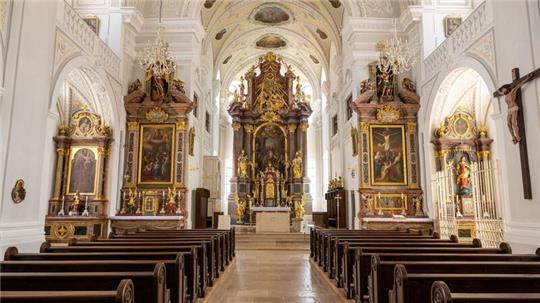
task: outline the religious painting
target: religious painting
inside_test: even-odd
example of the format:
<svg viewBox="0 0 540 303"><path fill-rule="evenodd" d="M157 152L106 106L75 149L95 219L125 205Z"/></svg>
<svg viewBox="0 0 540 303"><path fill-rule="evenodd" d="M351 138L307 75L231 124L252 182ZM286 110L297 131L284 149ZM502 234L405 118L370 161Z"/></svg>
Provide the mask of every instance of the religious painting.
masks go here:
<svg viewBox="0 0 540 303"><path fill-rule="evenodd" d="M68 194L75 194L78 192L82 195L94 195L95 191L97 176L96 177L97 171L98 154L97 147L89 147L77 146L71 148L68 172L68 182L67 186L68 190Z"/></svg>
<svg viewBox="0 0 540 303"><path fill-rule="evenodd" d="M375 209L380 210L402 210L407 209L407 195L401 194L382 194L378 193L380 194L375 195Z"/></svg>
<svg viewBox="0 0 540 303"><path fill-rule="evenodd" d="M150 124L141 126L139 161L139 184L171 184L173 181L173 164L174 132L175 134L174 124Z"/></svg>
<svg viewBox="0 0 540 303"><path fill-rule="evenodd" d="M98 35L99 35L100 24L100 20L99 17L95 16L86 16L82 18L92 30L92 31Z"/></svg>
<svg viewBox="0 0 540 303"><path fill-rule="evenodd" d="M88 135L91 130L92 126L92 123L88 117L82 117L79 121L78 123L78 127L81 134L81 135L85 136Z"/></svg>
<svg viewBox="0 0 540 303"><path fill-rule="evenodd" d="M261 127L255 134L254 140L255 150L254 156L256 163L255 174L262 172L270 165L278 170L283 175L285 174L286 164L286 144L285 131L275 124L269 124Z"/></svg>
<svg viewBox="0 0 540 303"><path fill-rule="evenodd" d="M406 185L407 181L405 145L404 129L404 125L370 125L370 135L371 141L370 147L371 181L372 185Z"/></svg>
<svg viewBox="0 0 540 303"><path fill-rule="evenodd" d="M156 198L156 193L153 191L145 191L143 195L143 199L144 203L143 202L143 207L145 215L156 215L157 211L158 205Z"/></svg>
<svg viewBox="0 0 540 303"><path fill-rule="evenodd" d="M17 204L22 202L25 198L26 194L26 191L24 187L24 180L20 179L18 179L15 184L15 185L12 190L11 195L12 201Z"/></svg>
<svg viewBox="0 0 540 303"><path fill-rule="evenodd" d="M262 48L281 48L286 46L288 44L282 38L276 35L268 35L256 41L256 46Z"/></svg>
<svg viewBox="0 0 540 303"><path fill-rule="evenodd" d="M259 9L253 18L255 20L265 24L273 24L273 25L282 23L287 22L290 18L287 12L286 12L281 8L273 6L269 6L271 7L266 7Z"/></svg>
<svg viewBox="0 0 540 303"><path fill-rule="evenodd" d="M444 20L445 37L448 37L460 26L462 22L462 18L460 17L446 17Z"/></svg>

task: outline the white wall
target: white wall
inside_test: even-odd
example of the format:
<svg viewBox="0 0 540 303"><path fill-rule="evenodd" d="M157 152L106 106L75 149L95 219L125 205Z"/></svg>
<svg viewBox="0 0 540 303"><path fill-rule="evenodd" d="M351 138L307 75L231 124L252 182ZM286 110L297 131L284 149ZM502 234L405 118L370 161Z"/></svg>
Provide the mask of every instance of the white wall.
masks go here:
<svg viewBox="0 0 540 303"><path fill-rule="evenodd" d="M2 252L8 246L15 245L22 251L36 250L44 237L44 216L47 205L49 190L43 183L43 178L47 175L44 170L49 169L43 165L44 149L51 135L46 133L47 125L47 116L52 84L51 76L54 56L56 2L13 1L12 24L10 29L5 68L4 96L1 109L1 119L6 152L1 160L5 169L1 175L2 189L0 207L0 248ZM11 190L17 179L24 179L26 188L26 198L21 204L14 204L11 199Z"/></svg>

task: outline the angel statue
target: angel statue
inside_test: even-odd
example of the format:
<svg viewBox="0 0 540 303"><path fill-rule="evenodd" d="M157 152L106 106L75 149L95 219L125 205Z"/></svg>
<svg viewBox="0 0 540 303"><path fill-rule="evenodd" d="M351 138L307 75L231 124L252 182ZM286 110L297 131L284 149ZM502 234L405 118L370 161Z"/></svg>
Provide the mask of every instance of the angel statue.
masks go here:
<svg viewBox="0 0 540 303"><path fill-rule="evenodd" d="M174 214L177 212L176 199L177 195L175 191L170 188L168 188L168 192L169 200L165 207L165 210L167 214Z"/></svg>
<svg viewBox="0 0 540 303"><path fill-rule="evenodd" d="M302 158L301 151L297 151L295 155L295 157L291 162L292 169L293 173L293 178L297 179L301 179L303 175L303 162Z"/></svg>

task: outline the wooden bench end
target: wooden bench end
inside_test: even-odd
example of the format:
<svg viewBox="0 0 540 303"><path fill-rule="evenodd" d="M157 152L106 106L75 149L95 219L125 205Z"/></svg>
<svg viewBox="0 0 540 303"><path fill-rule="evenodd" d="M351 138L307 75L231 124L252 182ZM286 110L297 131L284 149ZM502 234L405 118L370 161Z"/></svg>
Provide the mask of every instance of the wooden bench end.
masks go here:
<svg viewBox="0 0 540 303"><path fill-rule="evenodd" d="M134 288L133 283L131 279L123 279L119 284L115 301L117 303L133 303L134 301Z"/></svg>
<svg viewBox="0 0 540 303"><path fill-rule="evenodd" d="M4 254L4 261L6 261L13 260L14 256L18 255L18 253L19 253L17 248L13 246L7 248Z"/></svg>
<svg viewBox="0 0 540 303"><path fill-rule="evenodd" d="M445 282L441 281L436 281L432 284L431 293L431 302L434 303L444 303L451 302L451 292L448 286Z"/></svg>

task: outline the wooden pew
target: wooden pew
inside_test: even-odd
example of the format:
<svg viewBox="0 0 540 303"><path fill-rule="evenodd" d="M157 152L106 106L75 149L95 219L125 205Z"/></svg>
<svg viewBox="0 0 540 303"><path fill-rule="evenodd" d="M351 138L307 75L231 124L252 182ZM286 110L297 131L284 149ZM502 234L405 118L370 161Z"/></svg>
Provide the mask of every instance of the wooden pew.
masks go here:
<svg viewBox="0 0 540 303"><path fill-rule="evenodd" d="M166 285L166 271L164 263L157 263L153 271L127 272L26 272L22 273L16 272L0 273L0 291L48 291L52 289L60 291L101 291L105 289L113 290L123 279L131 279L136 290L134 293L134 301L139 302L167 303L169 299L167 294L168 292Z"/></svg>
<svg viewBox="0 0 540 303"><path fill-rule="evenodd" d="M207 236L215 236L219 237L220 245L222 248L226 248L226 254L223 259L224 263L227 264L232 260L234 256L233 252L234 248L233 237L234 239L234 229L228 230L216 230L207 229L203 230L173 230L157 231L149 230L151 231L138 232L131 234L116 235L111 233L108 239L120 239L143 238L153 239L174 238L188 238L200 236L202 237Z"/></svg>
<svg viewBox="0 0 540 303"><path fill-rule="evenodd" d="M444 281L452 291L457 292L494 293L537 293L540 288L540 274L499 274L487 273L476 274L434 273L408 273L405 266L398 264L394 270L394 286L393 291L389 294L391 302L402 303L409 302L420 303L431 302L430 296L432 284L436 281Z"/></svg>
<svg viewBox="0 0 540 303"><path fill-rule="evenodd" d="M133 237L127 238L101 239L95 239L91 241L70 241L69 246L85 246L130 245L169 245L173 244L178 245L193 245L204 244L206 247L209 269L212 279L212 280L219 277L219 272L224 270L225 263L224 256L224 252L218 237L209 237L200 236L196 237L187 237L171 238L173 237L148 238L144 237L140 238ZM213 281L208 281L210 287L212 285Z"/></svg>
<svg viewBox="0 0 540 303"><path fill-rule="evenodd" d="M375 254L372 258L372 271L369 281L369 298L371 302L388 303L388 291L393 288L394 280L394 269L396 265L400 264L405 266L408 273L505 273L540 274L540 262L502 261L504 262L490 261L449 261L421 261L381 261Z"/></svg>
<svg viewBox="0 0 540 303"><path fill-rule="evenodd" d="M428 238L426 239L420 239L398 238L393 239L385 238L379 238L369 239L358 237L350 238L352 237L340 238L334 242L334 247L329 250L328 259L328 271L330 274L330 278L340 278L343 271L342 266L343 262L340 262L344 255L344 251L345 243L348 242L350 248L360 245L361 243L370 242L374 243L377 242L383 243L384 242L399 243L406 247L410 243L417 243L421 246L423 244L434 246L436 245L445 246L449 244L458 243L458 236L452 235L449 240ZM469 244L459 244L467 247L472 246ZM341 281L338 281L339 286ZM474 244L478 246L478 243Z"/></svg>
<svg viewBox="0 0 540 303"><path fill-rule="evenodd" d="M464 292L460 293L452 292L448 286L444 281L435 281L432 286L431 291L431 303L504 303L536 303L540 302L540 290L535 293L488 293Z"/></svg>
<svg viewBox="0 0 540 303"><path fill-rule="evenodd" d="M134 303L134 287L132 281L128 279L122 279L115 290L106 289L93 291L58 291L54 290L40 291L31 291L27 290L21 291L4 291L0 292L0 302L7 303L20 303L43 302L70 302L105 303Z"/></svg>
<svg viewBox="0 0 540 303"><path fill-rule="evenodd" d="M182 255L184 260L184 268L187 287L185 291L185 297L187 302L195 302L198 296L199 272L197 264L197 252L194 247L191 252L178 253L174 252L127 252L75 253L19 253L15 247L9 247L5 253L4 260L9 261L48 261L52 262L60 260L77 260L75 261L86 260L113 261L130 261L128 260L141 261L152 260L158 262L163 261L166 266L167 271L169 272L167 265L171 261L178 259L178 255ZM169 280L170 273L167 277Z"/></svg>
<svg viewBox="0 0 540 303"><path fill-rule="evenodd" d="M69 241L69 247L84 247L125 246L188 246L205 245L205 256L207 265L206 270L208 276L207 283L209 287L213 286L213 280L218 277L219 267L219 262L216 261L216 251L214 248L213 242L203 239L189 239L167 240L159 240L157 241L153 240L149 241L145 240L132 239L132 241L110 241L106 239L104 240L98 240L90 242L78 241Z"/></svg>
<svg viewBox="0 0 540 303"><path fill-rule="evenodd" d="M540 255L528 254L512 255L514 254L423 254L381 253L368 253L367 256L371 255L371 270L368 279L368 285L369 297L365 294L363 299L365 302L368 298L371 302L376 302L380 301L385 302L389 288L393 288L393 267L391 268L390 275L387 272L380 270L381 264L392 264L423 261L424 262L437 262L441 261L445 262L449 261L460 262L537 262L533 264L540 264ZM361 302L360 298L356 297L356 302ZM354 288L359 289L358 283Z"/></svg>
<svg viewBox="0 0 540 303"><path fill-rule="evenodd" d="M192 297L202 297L206 296L208 275L205 246L201 245L181 246L77 246L55 247L51 247L49 243L45 242L40 248L40 252L45 253L57 254L61 255L65 253L81 253L80 256L88 255L88 253L97 253L94 255L98 258L106 253L121 253L126 255L131 253L134 258L141 257L143 252L149 253L147 256L151 258L161 252L169 252L169 256L176 256L177 253L192 253L197 257L192 259L195 263L189 265L196 266L195 273L187 277L188 283L191 282L188 293ZM196 285L196 291L193 290L193 285Z"/></svg>
<svg viewBox="0 0 540 303"><path fill-rule="evenodd" d="M166 269L166 284L170 291L171 302L185 302L184 279L185 281L184 262L184 254L178 253L175 260L64 260L22 261L4 261L0 262L0 267L2 272L93 272L127 272L152 271L157 263L163 262Z"/></svg>
<svg viewBox="0 0 540 303"><path fill-rule="evenodd" d="M471 247L467 248L459 247L365 247L357 248L350 250L355 254L354 265L350 264L344 264L344 268L349 270L344 272L344 291L350 299L357 297L358 300L363 298L363 296L368 294L368 279L371 269L371 255L375 253L412 254L502 254L511 253L510 246L506 243L502 243L500 248L481 248ZM349 258L344 258L344 262L349 262Z"/></svg>

